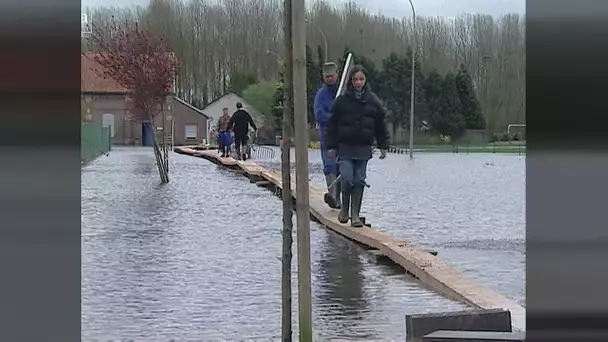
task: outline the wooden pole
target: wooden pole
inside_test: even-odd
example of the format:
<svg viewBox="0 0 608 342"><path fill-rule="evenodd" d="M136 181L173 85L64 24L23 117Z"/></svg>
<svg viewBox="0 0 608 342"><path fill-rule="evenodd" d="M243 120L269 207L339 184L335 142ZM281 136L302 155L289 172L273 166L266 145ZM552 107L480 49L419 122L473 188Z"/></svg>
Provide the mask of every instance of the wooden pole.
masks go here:
<svg viewBox="0 0 608 342"><path fill-rule="evenodd" d="M164 163L165 169L167 173L169 172L168 149L168 145L167 124L167 110L169 110L170 106L168 106L166 110L165 110L163 106L163 114L162 118L163 122L162 128L163 126L163 149Z"/></svg>
<svg viewBox="0 0 608 342"><path fill-rule="evenodd" d="M308 159L308 134L306 88L306 55L305 51L306 39L305 15L306 11L305 0L292 0L292 30L293 92L296 170L296 204L298 251L298 288L299 310L299 342L312 341L312 315L310 261L310 227L309 194Z"/></svg>
<svg viewBox="0 0 608 342"><path fill-rule="evenodd" d="M291 0L284 0L284 5L283 32L285 48L285 56L283 60L284 76L282 135L281 156L282 184L283 221L282 242L282 342L292 342L292 287L291 270L293 237L293 223L290 158L292 121L292 105L293 101L292 86L292 52L291 35L292 31L291 20Z"/></svg>

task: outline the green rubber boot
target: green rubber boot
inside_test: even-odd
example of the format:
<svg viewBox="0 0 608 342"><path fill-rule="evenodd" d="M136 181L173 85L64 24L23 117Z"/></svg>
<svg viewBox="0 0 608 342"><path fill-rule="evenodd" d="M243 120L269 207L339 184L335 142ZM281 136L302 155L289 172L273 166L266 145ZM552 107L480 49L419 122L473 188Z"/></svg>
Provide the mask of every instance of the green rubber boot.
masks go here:
<svg viewBox="0 0 608 342"><path fill-rule="evenodd" d="M341 192L342 198L341 197L342 203L338 217L339 222L344 224L348 222L349 216L349 211L351 199L351 191L352 187L350 186L342 186Z"/></svg>
<svg viewBox="0 0 608 342"><path fill-rule="evenodd" d="M341 187L341 183L338 179L338 181L334 186L333 190L335 191L334 194L337 206L336 205L336 209L340 209L341 207L341 192L342 194Z"/></svg>
<svg viewBox="0 0 608 342"><path fill-rule="evenodd" d="M351 204L351 227L363 227L363 224L359 216L362 202L364 187L363 185L357 185L353 186L351 196L352 203Z"/></svg>

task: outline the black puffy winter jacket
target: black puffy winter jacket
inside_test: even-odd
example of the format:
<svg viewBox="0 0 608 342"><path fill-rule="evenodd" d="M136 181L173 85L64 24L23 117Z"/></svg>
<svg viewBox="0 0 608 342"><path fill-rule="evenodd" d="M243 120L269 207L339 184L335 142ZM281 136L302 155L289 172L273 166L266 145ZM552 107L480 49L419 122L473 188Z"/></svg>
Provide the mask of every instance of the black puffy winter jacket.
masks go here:
<svg viewBox="0 0 608 342"><path fill-rule="evenodd" d="M366 86L362 95L358 99L350 88L345 94L338 97L334 102L331 111L331 116L327 123L324 142L327 149L336 149L341 144L347 145L370 146L376 141L378 148L383 149L388 149L389 145L389 135L385 119L386 117L386 110L376 95Z"/></svg>

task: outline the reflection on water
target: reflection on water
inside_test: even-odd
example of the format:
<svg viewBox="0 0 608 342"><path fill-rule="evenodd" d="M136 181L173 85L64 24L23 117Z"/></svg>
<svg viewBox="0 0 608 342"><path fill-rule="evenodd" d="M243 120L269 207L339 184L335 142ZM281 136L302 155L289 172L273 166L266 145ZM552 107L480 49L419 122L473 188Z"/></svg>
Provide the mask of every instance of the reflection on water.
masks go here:
<svg viewBox="0 0 608 342"><path fill-rule="evenodd" d="M109 157L101 157L84 168L82 174L82 335L84 341L122 339L139 341L198 340L211 341L266 340L280 338L281 296L280 280L281 264L281 201L267 190L255 186L245 178L201 159L174 154L170 155L171 183L160 186L151 149L143 148L114 148ZM408 314L466 309L466 307L438 295L394 268L369 262L364 250L312 222L311 226L312 292L315 335L350 340L403 340L405 335L404 316ZM293 292L294 336L297 336L297 255L294 255Z"/></svg>
<svg viewBox="0 0 608 342"><path fill-rule="evenodd" d="M317 280L319 285L316 290L318 302L323 303L323 307L331 307L333 310L326 310L319 315L319 319L329 326L339 322L333 315L337 315L341 317L347 317L349 322L355 323L355 326L346 327L334 326L331 330L338 334L330 337L375 339L369 332L360 334L356 327L364 318L364 314L368 310L369 304L366 299L362 284L364 280L363 267L360 257L362 249L336 234L325 234L324 242L321 246Z"/></svg>
<svg viewBox="0 0 608 342"><path fill-rule="evenodd" d="M440 256L456 268L474 277L481 283L504 295L525 304L525 156L506 154L482 154L418 153L412 161L408 155L390 154L384 161L374 157L369 164L367 176L371 188L366 190L362 208L362 212L374 228L415 242L438 251ZM308 158L311 182L317 186L325 188L320 151L310 150ZM277 160L260 160L260 164L279 171L281 163ZM295 152L291 157L295 161Z"/></svg>

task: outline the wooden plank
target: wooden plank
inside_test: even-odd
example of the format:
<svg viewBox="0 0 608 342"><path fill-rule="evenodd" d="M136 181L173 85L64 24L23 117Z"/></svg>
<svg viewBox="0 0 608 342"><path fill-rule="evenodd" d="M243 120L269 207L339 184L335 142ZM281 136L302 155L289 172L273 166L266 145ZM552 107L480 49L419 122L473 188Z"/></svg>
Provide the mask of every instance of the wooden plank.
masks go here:
<svg viewBox="0 0 608 342"><path fill-rule="evenodd" d="M249 161L236 161L239 167L249 174L257 176L261 176L264 169L258 165Z"/></svg>
<svg viewBox="0 0 608 342"><path fill-rule="evenodd" d="M323 196L327 190L310 185L310 212L323 226L359 243L376 249L419 279L439 292L453 299L467 304L479 309L504 309L510 311L514 330L526 331L526 315L525 308L515 301L507 298L488 288L478 283L472 278L461 273L450 267L445 261L408 241L367 227L353 228L348 224L342 224L337 220L338 210L329 208L324 202ZM198 156L228 166L238 165L245 173L262 177L279 188L282 188L281 173L267 170L251 161L237 161L232 158L222 158L214 151L198 151L187 148L177 147L175 149L187 154ZM296 195L295 177L292 177L292 196Z"/></svg>

